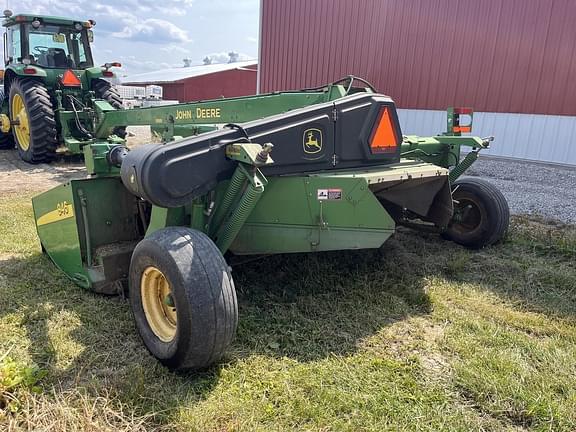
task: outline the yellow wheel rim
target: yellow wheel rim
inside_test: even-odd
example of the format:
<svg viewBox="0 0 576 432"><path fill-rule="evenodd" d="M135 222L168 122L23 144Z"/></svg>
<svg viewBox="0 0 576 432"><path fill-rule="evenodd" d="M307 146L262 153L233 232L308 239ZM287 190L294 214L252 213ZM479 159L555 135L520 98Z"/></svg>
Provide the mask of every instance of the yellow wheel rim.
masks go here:
<svg viewBox="0 0 576 432"><path fill-rule="evenodd" d="M176 310L170 284L161 271L155 267L150 266L145 269L142 275L140 284L142 303L145 315L150 328L157 337L164 342L169 342L173 340L175 336L177 327L177 319Z"/></svg>
<svg viewBox="0 0 576 432"><path fill-rule="evenodd" d="M25 107L24 101L20 94L16 93L12 99L12 108L11 110L12 120L17 123L14 128L18 145L19 145L22 150L27 151L30 145L30 134L28 114Z"/></svg>

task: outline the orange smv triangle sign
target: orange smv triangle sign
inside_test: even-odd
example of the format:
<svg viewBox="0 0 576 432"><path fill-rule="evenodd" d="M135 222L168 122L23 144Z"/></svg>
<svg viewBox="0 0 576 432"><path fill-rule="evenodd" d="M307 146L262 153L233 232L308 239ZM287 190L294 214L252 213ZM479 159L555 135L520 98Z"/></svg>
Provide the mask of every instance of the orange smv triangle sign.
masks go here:
<svg viewBox="0 0 576 432"><path fill-rule="evenodd" d="M81 86L81 82L79 78L70 70L66 70L63 75L61 81L64 86L72 87L76 87Z"/></svg>
<svg viewBox="0 0 576 432"><path fill-rule="evenodd" d="M372 136L370 143L370 146L372 153L386 153L395 152L398 145L396 136L387 107L384 107L379 114L379 119L375 131Z"/></svg>

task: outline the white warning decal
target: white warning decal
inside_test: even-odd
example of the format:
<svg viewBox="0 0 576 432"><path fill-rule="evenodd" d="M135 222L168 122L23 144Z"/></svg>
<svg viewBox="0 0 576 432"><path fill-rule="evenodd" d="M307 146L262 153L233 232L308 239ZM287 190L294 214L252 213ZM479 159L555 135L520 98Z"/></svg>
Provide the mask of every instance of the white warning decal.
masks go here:
<svg viewBox="0 0 576 432"><path fill-rule="evenodd" d="M342 198L342 189L318 189L317 192L317 199L320 200L341 200Z"/></svg>

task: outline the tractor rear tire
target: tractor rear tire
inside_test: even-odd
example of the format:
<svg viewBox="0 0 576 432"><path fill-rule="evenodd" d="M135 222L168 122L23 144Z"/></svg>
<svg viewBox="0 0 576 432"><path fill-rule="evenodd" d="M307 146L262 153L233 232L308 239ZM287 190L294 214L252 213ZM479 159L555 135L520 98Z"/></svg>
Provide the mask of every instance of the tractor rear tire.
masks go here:
<svg viewBox="0 0 576 432"><path fill-rule="evenodd" d="M123 109L122 100L121 96L115 88L107 81L103 79L94 79L92 82L92 87L97 97L106 101L113 107L117 109ZM121 126L114 128L113 132L117 136L125 140L126 135L127 135L125 126Z"/></svg>
<svg viewBox="0 0 576 432"><path fill-rule="evenodd" d="M455 181L452 186L452 195L454 202L454 218L442 236L468 248L477 249L495 244L504 237L508 229L510 216L508 203L502 193L492 184L482 179L467 177Z"/></svg>
<svg viewBox="0 0 576 432"><path fill-rule="evenodd" d="M20 157L25 161L33 164L49 162L54 158L57 146L57 133L55 116L49 93L45 86L37 80L24 78L14 80L10 86L9 99L10 118L13 122L18 119L22 121L21 125L12 125L12 131Z"/></svg>
<svg viewBox="0 0 576 432"><path fill-rule="evenodd" d="M169 368L176 370L204 369L220 359L233 339L236 330L238 318L236 294L229 266L215 244L204 233L184 227L169 227L157 231L144 239L136 246L131 260L129 283L131 305L137 328L146 347L159 361Z"/></svg>
<svg viewBox="0 0 576 432"><path fill-rule="evenodd" d="M7 132L9 133L4 133L0 131L0 150L13 149L15 144L14 145L14 140L12 134L13 133ZM3 85L0 84L0 106L2 106L4 102L5 95L4 93L4 89Z"/></svg>

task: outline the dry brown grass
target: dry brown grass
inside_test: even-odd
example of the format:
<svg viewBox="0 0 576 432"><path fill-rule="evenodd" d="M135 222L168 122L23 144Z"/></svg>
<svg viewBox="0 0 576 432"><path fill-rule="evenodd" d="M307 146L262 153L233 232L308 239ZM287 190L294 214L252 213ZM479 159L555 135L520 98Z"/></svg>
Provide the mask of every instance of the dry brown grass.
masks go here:
<svg viewBox="0 0 576 432"><path fill-rule="evenodd" d="M7 432L33 431L38 432L122 432L167 431L172 429L167 426L159 426L154 423L155 414L138 415L132 410L116 398L112 397L104 390L100 390L100 395L94 396L80 390L62 390L54 388L50 393L36 395L30 392L21 401L21 406L16 416L7 416L5 426Z"/></svg>

